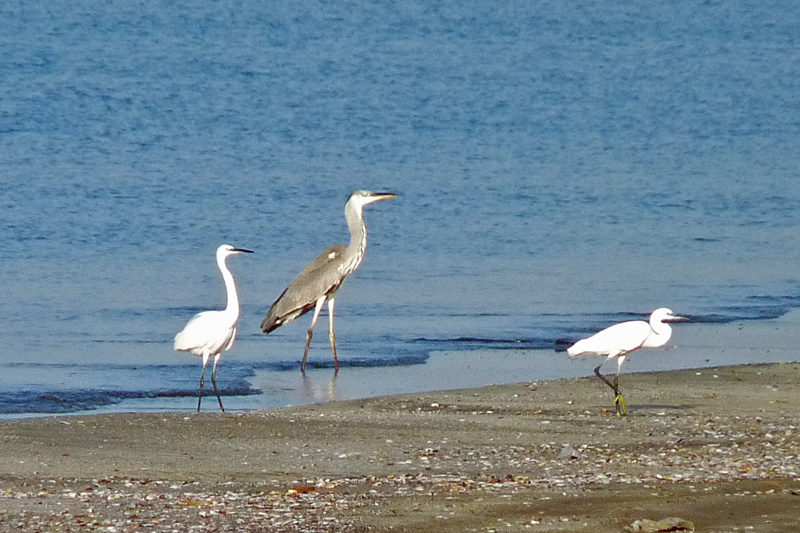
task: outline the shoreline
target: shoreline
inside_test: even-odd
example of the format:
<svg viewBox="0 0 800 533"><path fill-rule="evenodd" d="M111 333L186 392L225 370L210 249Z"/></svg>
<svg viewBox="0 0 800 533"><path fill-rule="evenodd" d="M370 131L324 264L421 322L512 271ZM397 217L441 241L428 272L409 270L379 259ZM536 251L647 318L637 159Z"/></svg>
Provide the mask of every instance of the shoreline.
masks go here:
<svg viewBox="0 0 800 533"><path fill-rule="evenodd" d="M787 531L800 525L800 362L625 374L620 379L632 415L626 419L613 416L613 397L605 385L592 377L359 399L232 414L209 413L121 413L21 419L0 423L0 525L42 531L63 531L91 525L98 530L123 531L141 527L154 531L617 531L637 520L676 516L694 522L697 531Z"/></svg>
<svg viewBox="0 0 800 533"><path fill-rule="evenodd" d="M498 384L513 384L524 380L537 381L567 378L592 377L593 368L604 361L602 357L586 356L571 358L565 353L549 349L502 348L432 351L424 364L383 367L345 367L335 379L331 368L312 369L304 376L297 371L274 372L258 371L248 380L253 388L261 390L260 394L224 397L226 410L232 413L336 401L344 401L397 394L420 393L437 390L454 390ZM790 362L800 360L800 308L771 320L739 321L724 324L712 323L679 323L673 329L673 337L667 347L634 352L626 359L620 378L623 389L626 376L640 372L690 369L756 363ZM131 399L90 410L62 414L38 413L0 415L0 421L53 416L85 416L95 414L134 412L152 413L159 412L171 413L192 412L196 406L196 395L182 397ZM213 411L217 402L204 398L204 411ZM220 378L224 382L226 359L222 359ZM614 372L613 365L605 365L602 372ZM227 363L236 362L235 352ZM329 353L323 350L324 357L329 357Z"/></svg>

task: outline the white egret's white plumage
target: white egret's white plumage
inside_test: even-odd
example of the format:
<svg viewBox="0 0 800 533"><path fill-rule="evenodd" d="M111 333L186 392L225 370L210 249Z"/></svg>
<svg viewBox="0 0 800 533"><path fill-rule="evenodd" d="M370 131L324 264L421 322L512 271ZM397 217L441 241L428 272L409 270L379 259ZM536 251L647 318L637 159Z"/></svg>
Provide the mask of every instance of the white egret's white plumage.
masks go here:
<svg viewBox="0 0 800 533"><path fill-rule="evenodd" d="M175 351L185 351L202 358L203 369L201 375L198 406L200 412L206 367L210 357L214 356L212 379L213 386L218 399L220 410L224 412L223 406L217 385L217 365L222 352L231 348L235 339L240 312L239 302L234 279L226 264L227 257L241 253L253 253L252 251L225 244L219 247L216 252L216 260L225 284L227 295L227 305L225 309L201 312L194 316L181 331L175 336L174 347Z"/></svg>
<svg viewBox="0 0 800 533"><path fill-rule="evenodd" d="M578 341L566 350L570 356L599 355L608 357L594 371L596 375L615 391L615 403L618 415L628 414L625 401L618 387L618 380L620 369L627 355L632 352L641 348L652 348L664 346L670 339L673 330L667 322L685 319L676 315L668 308L659 308L652 313L648 322L644 321L628 321L613 325L585 339ZM600 369L604 363L615 358L617 359L617 371L613 383L600 373Z"/></svg>
<svg viewBox="0 0 800 533"><path fill-rule="evenodd" d="M305 267L274 302L262 322L261 328L264 333L269 333L282 325L292 321L313 309L314 313L307 337L300 370L305 374L306 363L314 328L323 306L327 301L329 320L329 337L333 353L335 372L339 369L334 330L334 313L335 295L347 277L358 269L364 257L367 245L367 230L363 217L363 207L374 202L397 197L391 193L375 193L359 190L351 194L345 206L345 215L350 233L350 244L346 247L341 244L332 245Z"/></svg>

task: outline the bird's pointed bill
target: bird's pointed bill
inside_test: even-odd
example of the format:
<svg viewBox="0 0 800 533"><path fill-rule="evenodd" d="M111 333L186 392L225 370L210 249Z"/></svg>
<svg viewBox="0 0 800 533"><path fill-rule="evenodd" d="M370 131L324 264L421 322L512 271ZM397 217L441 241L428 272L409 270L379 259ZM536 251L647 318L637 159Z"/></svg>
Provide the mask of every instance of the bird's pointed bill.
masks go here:
<svg viewBox="0 0 800 533"><path fill-rule="evenodd" d="M373 202L380 201L388 199L396 198L397 194L385 192L379 193L372 193L370 196L370 200Z"/></svg>
<svg viewBox="0 0 800 533"><path fill-rule="evenodd" d="M252 250L240 248L234 248L232 251L240 253L254 253Z"/></svg>

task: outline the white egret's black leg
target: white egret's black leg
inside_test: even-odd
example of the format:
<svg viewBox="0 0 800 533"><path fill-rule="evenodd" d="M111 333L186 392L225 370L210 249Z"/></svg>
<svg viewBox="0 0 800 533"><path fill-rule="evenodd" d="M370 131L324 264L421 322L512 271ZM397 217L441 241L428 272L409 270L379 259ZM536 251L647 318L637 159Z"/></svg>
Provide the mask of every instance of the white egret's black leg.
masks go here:
<svg viewBox="0 0 800 533"><path fill-rule="evenodd" d="M330 297L328 300L329 324L329 337L333 353L335 371L334 375L338 374L339 369L339 365L336 346L334 328L334 297Z"/></svg>
<svg viewBox="0 0 800 533"><path fill-rule="evenodd" d="M615 405L617 412L617 416L619 417L628 415L628 411L626 401L623 395L619 390L618 383L618 373L614 379L614 386L616 394L615 399Z"/></svg>
<svg viewBox="0 0 800 533"><path fill-rule="evenodd" d="M618 385L618 375L615 375L613 383L600 373L600 369L602 365L599 366L594 369L594 374L610 387L615 392L615 398L614 402L618 417L619 416L625 416L628 414L627 405L623 395L620 393Z"/></svg>
<svg viewBox="0 0 800 533"><path fill-rule="evenodd" d="M218 389L216 375L217 377L217 365L220 358L222 354L218 354L215 358L213 367L212 376L212 382L218 401L221 412L225 412Z"/></svg>
<svg viewBox="0 0 800 533"><path fill-rule="evenodd" d="M307 333L307 341L305 347L303 358L301 366L301 372L305 375L306 364L309 351L310 343L313 336L313 331L317 321L322 308L326 300L326 296L324 296L317 300L311 325Z"/></svg>
<svg viewBox="0 0 800 533"><path fill-rule="evenodd" d="M202 398L204 385L204 377L209 356L210 354L204 353L202 357L203 368L201 375L197 411L200 412Z"/></svg>
<svg viewBox="0 0 800 533"><path fill-rule="evenodd" d="M599 372L602 365L595 367L594 371L595 375L611 388L618 396L619 393L617 384L610 381L603 375Z"/></svg>
<svg viewBox="0 0 800 533"><path fill-rule="evenodd" d="M621 367L626 358L626 354L621 354L617 359L617 371L614 380L615 389L616 389L615 405L617 412L617 416L619 417L628 415L628 411L626 401L624 397L619 390L618 384L618 380Z"/></svg>

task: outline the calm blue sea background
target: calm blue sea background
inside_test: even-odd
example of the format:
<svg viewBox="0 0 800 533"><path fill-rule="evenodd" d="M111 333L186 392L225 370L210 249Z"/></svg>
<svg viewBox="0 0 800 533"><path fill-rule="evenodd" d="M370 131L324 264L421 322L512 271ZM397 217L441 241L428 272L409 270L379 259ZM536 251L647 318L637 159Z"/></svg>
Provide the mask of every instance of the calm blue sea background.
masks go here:
<svg viewBox="0 0 800 533"><path fill-rule="evenodd" d="M237 343L220 363L219 378L229 410L437 387L436 364L460 357L472 362L447 383L478 385L485 370L512 353L548 363L519 366L517 381L590 373L595 360L577 369L555 346L556 339L576 339L615 321L643 316L666 305L700 323L771 319L800 306L800 4L788 0L670 1L655 3L563 1L178 1L7 0L0 7L0 378L0 412L9 415L105 410L193 410L200 371L199 359L172 351L172 338L195 312L225 306L224 288L213 258L216 247L225 242L257 251L228 261L238 283L243 311ZM265 336L257 328L268 307L303 266L331 243L349 241L342 208L350 191L361 189L396 192L399 198L366 208L370 242L365 261L337 297L337 335L343 367L339 378L364 385L338 395L324 388L332 373L325 318L321 319L310 357L315 367L303 381L298 370L309 316ZM475 351L486 354L484 368L472 366ZM404 381L410 368L417 369L415 382Z"/></svg>

